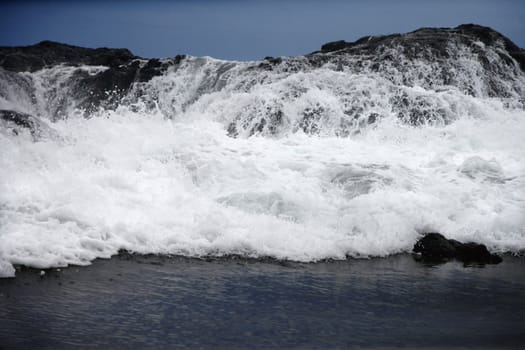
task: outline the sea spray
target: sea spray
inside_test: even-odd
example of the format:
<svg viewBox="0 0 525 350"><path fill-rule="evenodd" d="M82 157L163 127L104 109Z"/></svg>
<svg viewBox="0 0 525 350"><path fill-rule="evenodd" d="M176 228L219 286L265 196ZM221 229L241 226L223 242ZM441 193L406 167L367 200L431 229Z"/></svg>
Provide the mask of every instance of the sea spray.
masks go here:
<svg viewBox="0 0 525 350"><path fill-rule="evenodd" d="M517 62L506 53L503 44L463 46L452 40L447 50L454 54L434 65L427 65L428 56L410 57L400 54L377 68L375 56L327 52L301 57L259 62L230 62L206 58L185 57L148 81L135 81L124 94L116 90L106 90L107 99L94 109L86 108L85 101L93 102L92 92L83 90L77 74L94 78L112 70L97 66L58 65L30 72L13 73L0 67L1 108L32 114L43 130L36 135L4 119L0 132L0 275L13 276L13 263L43 268L88 263L97 257L109 257L122 248L136 252L198 256L236 254L253 257L267 256L306 262L329 258L384 256L410 250L421 233L435 231L457 240L485 243L491 250L517 252L525 249L525 149L522 142L525 131L524 93L525 77ZM491 63L491 73L479 60L480 49ZM453 77L435 73L454 72ZM494 83L500 94L494 97ZM147 61L136 60L143 68Z"/></svg>

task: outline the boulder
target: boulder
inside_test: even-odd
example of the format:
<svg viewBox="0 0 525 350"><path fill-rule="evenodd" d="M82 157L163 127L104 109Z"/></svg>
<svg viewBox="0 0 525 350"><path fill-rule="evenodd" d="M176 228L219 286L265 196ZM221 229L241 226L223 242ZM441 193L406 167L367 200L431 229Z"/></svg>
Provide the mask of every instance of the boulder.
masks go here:
<svg viewBox="0 0 525 350"><path fill-rule="evenodd" d="M495 254L491 254L484 245L472 242L462 243L456 240L445 238L441 233L428 233L423 237L417 241L413 248L413 252L418 253L420 258L425 261L436 262L442 262L453 259L459 260L467 264L496 264L501 262L502 258Z"/></svg>

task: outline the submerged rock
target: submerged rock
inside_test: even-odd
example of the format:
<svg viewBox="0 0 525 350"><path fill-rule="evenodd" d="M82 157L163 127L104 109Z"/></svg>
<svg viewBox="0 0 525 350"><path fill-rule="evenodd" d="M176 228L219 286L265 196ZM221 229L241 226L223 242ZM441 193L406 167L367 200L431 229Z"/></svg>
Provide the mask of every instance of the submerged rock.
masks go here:
<svg viewBox="0 0 525 350"><path fill-rule="evenodd" d="M502 262L502 258L495 254L491 254L487 249L485 245L472 242L462 243L456 240L446 238L442 235L438 233L428 233L414 245L413 252L419 253L422 260L427 261L432 261L436 262L445 261L452 259L456 259L467 264L497 264Z"/></svg>

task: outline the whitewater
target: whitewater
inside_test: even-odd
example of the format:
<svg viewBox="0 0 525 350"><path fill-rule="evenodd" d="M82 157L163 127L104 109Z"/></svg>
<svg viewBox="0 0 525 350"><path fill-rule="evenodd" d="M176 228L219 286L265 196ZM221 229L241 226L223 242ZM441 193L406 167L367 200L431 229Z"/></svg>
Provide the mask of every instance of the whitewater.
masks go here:
<svg viewBox="0 0 525 350"><path fill-rule="evenodd" d="M525 111L524 106L525 76L515 64L514 82L500 81L509 91L504 97L489 96L478 64L465 52L459 54L468 69L456 70L455 81L428 80L437 67L411 62L410 73L391 66L384 69L341 67L330 63L314 68L290 69L301 63L302 58L285 58L274 70L252 70L259 62L229 62L206 57L191 57L148 82L136 83L116 108L101 108L87 115L72 102L61 106L61 118L57 118L57 101L63 101L78 69L96 75L105 67L60 65L21 75L35 87L33 95L9 82L10 73L1 69L4 92L0 99L0 109L12 109L38 116L38 133L4 123L0 130L0 277L14 276L16 264L40 268L59 267L74 264L86 265L96 258L108 258L123 249L138 253L173 254L196 257L236 254L247 257L269 257L305 262L333 259L380 257L409 251L424 232L439 232L452 239L483 243L493 252L521 253L525 248Z"/></svg>

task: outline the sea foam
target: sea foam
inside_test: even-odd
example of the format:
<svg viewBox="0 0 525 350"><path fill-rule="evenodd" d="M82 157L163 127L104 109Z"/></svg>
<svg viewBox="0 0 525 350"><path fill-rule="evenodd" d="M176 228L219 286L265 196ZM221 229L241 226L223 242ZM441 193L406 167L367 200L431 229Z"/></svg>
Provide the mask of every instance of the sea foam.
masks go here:
<svg viewBox="0 0 525 350"><path fill-rule="evenodd" d="M38 83L37 105L29 106L23 92L10 90L13 98L1 101L5 109L22 100L21 110L38 114L47 131L36 139L27 132L13 133L9 127L0 128L0 276L13 276L15 263L43 268L89 263L96 258L108 258L122 249L143 253L176 254L195 257L232 254L309 262L332 258L385 256L410 250L421 233L435 231L457 240L481 242L496 252L518 252L525 249L525 151L525 113L519 97L500 98L466 93L456 86L404 85L374 72L337 71L327 67L299 71L251 72L245 68L252 63L233 63L205 58L190 58L184 66L136 87L117 110L101 110L87 119L73 106L66 107L58 120L49 114L61 90L42 77L55 74L63 85L72 70L87 68L58 67L25 75ZM149 93L136 96L139 89ZM412 120L420 114L425 119Z"/></svg>
<svg viewBox="0 0 525 350"><path fill-rule="evenodd" d="M29 136L0 135L1 213L0 255L3 275L13 274L11 264L25 264L41 268L71 264L85 264L98 257L108 257L122 249L145 253L181 254L193 256L237 254L303 261L314 261L326 258L343 259L347 256L382 256L410 250L420 232L439 231L452 238L482 242L497 251L518 251L525 248L525 151L521 144L525 128L524 115L503 110L482 120L464 119L443 127L413 128L391 120L352 138L310 136L299 132L276 138L259 136L234 138L228 136L223 124L213 120L199 118L178 122L159 116L122 111L106 113L107 118L70 119L54 123L53 128L62 136L33 142Z"/></svg>

